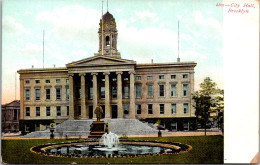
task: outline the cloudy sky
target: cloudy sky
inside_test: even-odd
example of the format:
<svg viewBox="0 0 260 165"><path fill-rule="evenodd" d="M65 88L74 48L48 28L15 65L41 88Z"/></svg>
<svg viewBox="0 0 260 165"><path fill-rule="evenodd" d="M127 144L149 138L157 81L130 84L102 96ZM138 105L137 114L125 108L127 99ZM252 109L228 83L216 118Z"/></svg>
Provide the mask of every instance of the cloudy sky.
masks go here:
<svg viewBox="0 0 260 165"><path fill-rule="evenodd" d="M213 81L217 82L220 88L224 88L223 71L222 46L222 7L216 7L217 1L212 1L201 0L196 2L192 0L183 1L161 0L163 1L151 0L127 0L123 1L119 0L109 0L108 11L113 14L116 21L119 35L118 38L118 48L122 58L134 60L138 63L150 63L152 58L155 62L176 62L178 51L178 19L180 23L180 55L181 61L194 61L198 63L195 72L195 89L198 89L199 85L206 76L212 77ZM15 98L15 72L20 69L31 68L33 64L35 68L42 68L42 53L43 29L45 32L45 67L63 67L70 62L93 56L98 50L98 37L97 33L100 19L102 14L102 0L34 0L5 0L3 3L3 23L2 32L3 38L2 53L2 103L9 102ZM19 99L19 76L17 73L17 99ZM106 0L104 0L104 14L107 10Z"/></svg>

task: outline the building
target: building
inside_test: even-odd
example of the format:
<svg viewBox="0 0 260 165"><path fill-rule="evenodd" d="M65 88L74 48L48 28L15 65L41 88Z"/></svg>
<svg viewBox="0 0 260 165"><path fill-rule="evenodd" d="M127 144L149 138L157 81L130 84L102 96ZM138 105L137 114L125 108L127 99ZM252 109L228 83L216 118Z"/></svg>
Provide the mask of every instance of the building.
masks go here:
<svg viewBox="0 0 260 165"><path fill-rule="evenodd" d="M96 117L93 111L99 103L104 111L103 118L124 118L146 120L150 122L156 122L159 118L165 126L172 130L178 130L189 129L195 118L195 111L192 105L192 99L191 94L194 90L194 72L195 62L154 63L146 64L138 64L134 61L121 58L121 54L117 51L117 41L118 33L114 17L108 11L100 21L100 27L98 31L99 39L99 51L92 57L73 62L68 64L63 68L27 69L22 69L18 71L20 75L21 113L21 130L28 131L41 130L46 128L52 122L58 123L68 119L92 119Z"/></svg>
<svg viewBox="0 0 260 165"><path fill-rule="evenodd" d="M3 105L1 106L2 112L2 132L6 133L10 133L19 132L19 128L20 110L20 102L19 100L15 100L11 102Z"/></svg>

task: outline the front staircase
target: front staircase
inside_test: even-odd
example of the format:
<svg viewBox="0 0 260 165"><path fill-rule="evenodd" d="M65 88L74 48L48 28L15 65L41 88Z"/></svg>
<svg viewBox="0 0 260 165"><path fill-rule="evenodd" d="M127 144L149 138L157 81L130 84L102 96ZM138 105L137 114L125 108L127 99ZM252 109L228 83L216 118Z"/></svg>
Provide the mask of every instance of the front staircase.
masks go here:
<svg viewBox="0 0 260 165"><path fill-rule="evenodd" d="M108 123L109 127L109 131L116 134L120 136L123 135L142 135L157 134L158 130L154 127L151 125L142 122L137 119L104 119L104 123ZM55 126L54 136L57 137L84 137L89 136L90 132L90 126L94 120L93 119L91 120L67 120L60 124ZM50 135L50 131L51 130L47 129L43 131L39 131L33 132L21 137L27 138L40 137L49 137ZM164 131L163 134L167 133L167 131Z"/></svg>

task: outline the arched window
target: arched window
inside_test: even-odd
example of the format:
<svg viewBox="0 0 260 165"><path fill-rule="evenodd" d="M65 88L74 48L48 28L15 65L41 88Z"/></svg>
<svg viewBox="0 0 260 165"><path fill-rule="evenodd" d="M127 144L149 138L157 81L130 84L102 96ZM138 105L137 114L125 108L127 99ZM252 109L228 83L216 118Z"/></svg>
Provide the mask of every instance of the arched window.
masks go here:
<svg viewBox="0 0 260 165"><path fill-rule="evenodd" d="M109 36L106 36L106 46L110 46L110 40Z"/></svg>

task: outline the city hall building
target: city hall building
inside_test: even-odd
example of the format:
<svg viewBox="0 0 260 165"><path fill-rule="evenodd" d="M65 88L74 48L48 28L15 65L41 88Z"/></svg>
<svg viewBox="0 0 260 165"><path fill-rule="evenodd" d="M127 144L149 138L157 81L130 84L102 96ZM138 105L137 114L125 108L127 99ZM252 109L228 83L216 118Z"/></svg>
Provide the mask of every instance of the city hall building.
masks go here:
<svg viewBox="0 0 260 165"><path fill-rule="evenodd" d="M51 122L60 123L65 120L84 120L95 119L94 111L98 104L104 109L103 118L110 118L115 119L119 118L144 120L155 123L159 120L167 128L171 130L177 130L190 129L195 120L195 110L192 105L192 94L194 90L194 72L195 62L185 62L159 63L139 64L135 61L131 60L123 59L117 49L117 43L118 33L114 17L108 11L100 21L100 27L98 32L99 38L99 51L92 57L69 63L64 68L23 69L19 70L20 78L20 130L24 132L28 132L45 129Z"/></svg>

